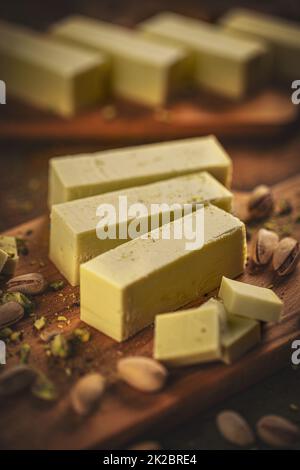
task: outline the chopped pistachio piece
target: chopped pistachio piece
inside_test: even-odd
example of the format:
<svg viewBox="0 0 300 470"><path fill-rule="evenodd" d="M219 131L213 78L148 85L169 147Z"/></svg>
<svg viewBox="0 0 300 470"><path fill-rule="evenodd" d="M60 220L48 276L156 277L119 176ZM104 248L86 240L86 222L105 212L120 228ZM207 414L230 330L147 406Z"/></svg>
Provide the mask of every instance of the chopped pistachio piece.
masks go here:
<svg viewBox="0 0 300 470"><path fill-rule="evenodd" d="M23 335L23 332L21 331L15 331L14 333L13 331L9 338L12 342L16 342L20 341Z"/></svg>
<svg viewBox="0 0 300 470"><path fill-rule="evenodd" d="M59 281L55 281L49 284L50 289L54 291L58 291L62 289L64 287L65 283L63 280L57 280Z"/></svg>
<svg viewBox="0 0 300 470"><path fill-rule="evenodd" d="M43 329L46 325L47 321L45 317L43 316L39 318L34 322L34 327L39 331Z"/></svg>
<svg viewBox="0 0 300 470"><path fill-rule="evenodd" d="M58 316L57 319L57 321L62 322L66 322L69 320L64 316Z"/></svg>
<svg viewBox="0 0 300 470"><path fill-rule="evenodd" d="M2 340L9 339L12 334L13 334L13 330L11 328L7 327L0 330L0 339Z"/></svg>
<svg viewBox="0 0 300 470"><path fill-rule="evenodd" d="M18 302L23 307L26 312L27 313L31 313L34 309L34 303L27 297L23 294L19 292L8 292L3 295L1 300L3 304L4 303L11 302L11 301Z"/></svg>
<svg viewBox="0 0 300 470"><path fill-rule="evenodd" d="M19 351L20 363L24 364L28 362L29 357L31 350L31 348L29 344L27 343L23 343L21 346Z"/></svg>
<svg viewBox="0 0 300 470"><path fill-rule="evenodd" d="M31 390L33 395L40 399L47 401L52 401L56 399L57 397L57 391L55 386L52 381L51 381L43 374L39 374L38 378L34 384Z"/></svg>
<svg viewBox="0 0 300 470"><path fill-rule="evenodd" d="M71 352L71 348L69 343L65 337L60 334L57 334L53 339L50 344L50 349L53 356L62 358L66 358L70 356Z"/></svg>
<svg viewBox="0 0 300 470"><path fill-rule="evenodd" d="M85 343L89 341L90 339L90 332L88 329L84 328L76 328L73 332L73 336L78 340L83 343Z"/></svg>

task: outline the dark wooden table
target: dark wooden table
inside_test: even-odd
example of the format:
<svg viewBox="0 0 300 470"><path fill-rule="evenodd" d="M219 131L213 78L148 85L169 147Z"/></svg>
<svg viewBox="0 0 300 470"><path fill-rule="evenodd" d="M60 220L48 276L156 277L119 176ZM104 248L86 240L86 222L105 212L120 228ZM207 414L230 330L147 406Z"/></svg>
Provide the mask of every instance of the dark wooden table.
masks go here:
<svg viewBox="0 0 300 470"><path fill-rule="evenodd" d="M4 230L44 213L46 209L47 177L48 159L55 155L97 150L103 148L101 142L86 144L34 142L9 141L0 143L0 159L1 163L0 182L0 196L1 206L0 231ZM161 437L158 432L143 437L159 439L166 448L188 448L211 449L230 448L219 436L215 427L215 415L219 408L232 408L241 412L254 424L258 417L268 413L277 413L300 422L300 411L292 410L291 403L300 406L299 384L300 376L298 371L288 363L285 370L243 393L228 400L216 409L209 410L206 415L197 416L192 420ZM169 9L202 18L213 19L224 11L225 7L242 4L262 8L261 2L244 2L213 0L201 2L201 7L193 0L183 2L122 0L96 2L96 0L53 0L47 3L36 0L22 2L12 1L0 3L0 17L28 24L38 28L43 28L56 19L71 12L80 12L129 25L141 20L162 9ZM234 174L233 185L235 189L250 189L260 183L273 184L300 172L300 125L298 124L286 134L271 139L221 140L234 160ZM264 4L265 9L289 18L300 19L300 5L298 0L279 0Z"/></svg>

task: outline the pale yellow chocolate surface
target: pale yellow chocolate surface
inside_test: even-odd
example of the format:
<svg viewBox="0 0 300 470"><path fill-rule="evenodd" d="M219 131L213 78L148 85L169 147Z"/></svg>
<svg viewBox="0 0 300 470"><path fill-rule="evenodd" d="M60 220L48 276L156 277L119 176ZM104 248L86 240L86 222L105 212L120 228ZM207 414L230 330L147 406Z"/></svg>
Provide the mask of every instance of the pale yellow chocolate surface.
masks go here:
<svg viewBox="0 0 300 470"><path fill-rule="evenodd" d="M155 319L154 346L154 358L170 366L178 366L191 365L221 359L220 328L220 320L218 311L212 305L207 305L198 308L157 315Z"/></svg>
<svg viewBox="0 0 300 470"><path fill-rule="evenodd" d="M178 308L201 295L211 291L219 285L223 275L230 277L236 277L243 271L246 255L245 227L243 223L231 215L214 206L209 205L204 208L204 245L192 251L186 249L187 238L176 239L171 235L178 220L170 224L171 238L154 240L149 236L145 239L141 237L124 244L97 257L80 266L81 317L82 320L118 341L125 340L152 322L156 314ZM185 218L194 223L198 216L197 211ZM163 231L159 228L158 235Z"/></svg>
<svg viewBox="0 0 300 470"><path fill-rule="evenodd" d="M104 52L110 57L112 64L112 88L114 92L122 96L148 105L155 106L164 104L170 92L185 84L189 61L183 48L176 46L160 45L139 36L136 32L117 25L81 16L71 16L54 25L51 29L51 33L62 41L83 46L90 50Z"/></svg>
<svg viewBox="0 0 300 470"><path fill-rule="evenodd" d="M193 58L194 66L194 80L201 86L228 97L238 99L243 97L250 91L266 82L269 77L271 63L269 53L265 44L257 40L236 37L211 24L173 13L164 12L157 15L140 24L139 28L145 36L170 44L182 45L189 51Z"/></svg>
<svg viewBox="0 0 300 470"><path fill-rule="evenodd" d="M94 154L70 156L54 158L50 159L49 176L49 205L55 204L130 187L137 186L186 174L202 171L207 171L217 178L224 185L229 186L231 181L232 167L231 159L214 136L186 139L161 143L143 145L134 147L99 152Z"/></svg>
<svg viewBox="0 0 300 470"><path fill-rule="evenodd" d="M228 313L267 322L276 322L280 320L281 315L283 308L283 301L270 289L256 286L223 277L219 293L219 297L223 300L226 309Z"/></svg>
<svg viewBox="0 0 300 470"><path fill-rule="evenodd" d="M8 256L6 261L3 267L2 268L2 273L5 274L10 275L14 274L18 261L19 260L17 247L16 238L11 236L6 236L2 235L4 236L0 236L0 249L5 252Z"/></svg>
<svg viewBox="0 0 300 470"><path fill-rule="evenodd" d="M188 204L194 205L209 202L229 212L232 204L232 194L219 182L206 172L202 172L175 178L156 183L77 200L52 206L50 234L50 258L62 273L73 286L79 284L79 265L94 257L127 241L119 238L119 196L126 197L128 209L132 204L143 203L150 214L151 204L160 204L158 214L164 213L166 222L173 220L174 210L163 205ZM110 224L111 230L117 234L117 238L101 240L97 238L96 227L100 219L96 214L97 208L105 204L110 204L116 208L116 221ZM141 214L138 218L141 223L140 234L158 227L162 222L161 217L154 220L155 224L151 227L148 216ZM122 223L128 226L134 217L127 216Z"/></svg>
<svg viewBox="0 0 300 470"><path fill-rule="evenodd" d="M22 27L0 21L0 45L1 79L6 81L8 92L35 105L40 106L64 115L71 115L80 109L100 101L107 91L107 62L104 56L66 45L61 45L47 37Z"/></svg>
<svg viewBox="0 0 300 470"><path fill-rule="evenodd" d="M6 252L0 248L0 273L1 273L4 266L8 258L8 256Z"/></svg>
<svg viewBox="0 0 300 470"><path fill-rule="evenodd" d="M274 72L276 76L286 81L296 80L300 75L300 23L299 23L249 10L237 8L230 11L221 18L220 22L225 29L236 34L240 37L248 37L266 41L272 51L274 58Z"/></svg>
<svg viewBox="0 0 300 470"><path fill-rule="evenodd" d="M235 362L260 342L261 333L260 332L260 325L258 321L248 318L244 318L240 316L227 314L223 302L215 299L211 299L199 308L210 306L215 308L218 312L220 317L222 354L222 360L228 364Z"/></svg>

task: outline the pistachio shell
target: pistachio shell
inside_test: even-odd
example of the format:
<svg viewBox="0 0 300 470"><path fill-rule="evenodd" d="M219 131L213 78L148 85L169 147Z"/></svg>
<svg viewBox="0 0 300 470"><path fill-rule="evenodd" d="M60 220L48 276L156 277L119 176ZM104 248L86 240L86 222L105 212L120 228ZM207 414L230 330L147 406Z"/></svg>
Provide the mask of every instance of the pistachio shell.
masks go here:
<svg viewBox="0 0 300 470"><path fill-rule="evenodd" d="M4 397L12 395L21 391L29 387L37 377L36 371L27 365L18 365L6 370L0 375L0 397Z"/></svg>
<svg viewBox="0 0 300 470"><path fill-rule="evenodd" d="M89 373L81 378L74 386L72 390L70 395L72 408L78 415L83 416L87 415L97 403L99 401L105 390L105 378L101 374L97 373Z"/></svg>
<svg viewBox="0 0 300 470"><path fill-rule="evenodd" d="M6 303L2 305L0 305L0 328L4 328L17 322L24 316L24 307L17 302L11 301Z"/></svg>
<svg viewBox="0 0 300 470"><path fill-rule="evenodd" d="M292 447L296 444L300 442L300 428L296 425L290 421L286 419L279 416L273 415L267 415L260 419L257 424L257 432L261 440L267 444L273 447L277 447L281 448Z"/></svg>
<svg viewBox="0 0 300 470"><path fill-rule="evenodd" d="M161 389L165 384L167 377L167 370L162 364L150 358L139 356L133 356L119 360L117 367L119 375L123 380L131 386L139 390L146 392L154 392Z"/></svg>
<svg viewBox="0 0 300 470"><path fill-rule="evenodd" d="M42 274L38 273L29 273L27 274L21 275L14 277L9 280L7 284L8 292L19 292L23 294L34 295L40 294L45 290L46 286L46 282Z"/></svg>
<svg viewBox="0 0 300 470"><path fill-rule="evenodd" d="M225 439L235 445L243 447L249 446L253 444L255 440L254 434L249 425L243 417L239 414L230 410L226 410L218 414L217 419L217 426L220 432Z"/></svg>
<svg viewBox="0 0 300 470"><path fill-rule="evenodd" d="M260 185L255 188L250 196L248 204L248 209L250 217L254 219L259 219L264 218L270 215L274 208L274 201L272 193L270 188L264 185Z"/></svg>
<svg viewBox="0 0 300 470"><path fill-rule="evenodd" d="M287 275L293 271L296 267L298 263L300 255L299 246L299 242L291 237L284 237L279 243L274 253L273 260L273 268L278 276L283 276Z"/></svg>
<svg viewBox="0 0 300 470"><path fill-rule="evenodd" d="M252 258L256 265L265 265L271 260L272 256L278 245L279 241L279 236L274 232L263 228L258 231L256 236L253 240L252 247Z"/></svg>

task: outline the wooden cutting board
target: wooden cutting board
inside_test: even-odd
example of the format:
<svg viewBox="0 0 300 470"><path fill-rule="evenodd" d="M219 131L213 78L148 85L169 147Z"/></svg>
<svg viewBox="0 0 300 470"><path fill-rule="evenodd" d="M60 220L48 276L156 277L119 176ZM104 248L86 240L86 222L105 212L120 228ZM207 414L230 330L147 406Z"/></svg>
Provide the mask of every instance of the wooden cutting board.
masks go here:
<svg viewBox="0 0 300 470"><path fill-rule="evenodd" d="M79 142L89 140L101 141L102 144L118 146L135 142L173 139L204 135L213 133L220 137L225 136L271 136L276 135L291 125L298 117L298 108L292 104L289 89L285 90L271 88L262 91L240 103L234 103L197 90L190 90L175 99L163 110L152 110L127 102L116 100L109 104L110 108L103 106L81 113L71 119L64 119L49 112L42 111L20 102L8 98L6 105L0 107L0 138L10 140L43 141L70 140Z"/></svg>
<svg viewBox="0 0 300 470"><path fill-rule="evenodd" d="M41 402L27 392L0 402L1 421L0 432L0 447L4 449L17 448L51 449L114 448L122 448L126 443L151 427L161 430L202 410L251 385L291 362L291 343L294 338L300 338L300 266L290 277L274 285L274 289L284 301L284 315L281 324L263 327L263 342L234 365L212 364L179 369L170 371L170 380L162 392L154 394L142 394L117 380L115 369L118 358L133 354L151 356L152 350L153 328L149 327L121 345L93 329L90 342L81 345L75 356L67 360L56 360L46 357L43 342L33 328L33 319L28 317L18 324L16 329L25 331L23 340L31 345L31 353L29 363L45 372L56 383L60 399L52 404ZM49 282L62 278L47 256L49 228L48 216L44 216L13 229L9 233L25 238L30 253L21 257L18 273L42 272ZM82 324L79 319L79 290L66 285L60 292L47 292L36 298L36 312L38 316L44 315L48 319L47 331L56 330L65 334ZM72 414L68 405L68 392L72 383L84 372L99 370L108 378L109 388L99 408L91 416L80 420ZM277 200L287 199L294 205L292 214L276 218L276 223L285 230L291 226L290 219L295 220L300 211L300 174L292 179L273 187ZM247 269L241 280L261 286L269 286L274 281L269 270L254 274ZM17 362L20 345L8 345L9 354L8 366ZM238 193L236 197L236 213L243 214L247 194ZM59 331L57 314L66 316L71 323ZM300 240L300 224L293 222L292 234ZM198 304L206 299L201 298L193 304ZM69 377L67 367L73 372Z"/></svg>

